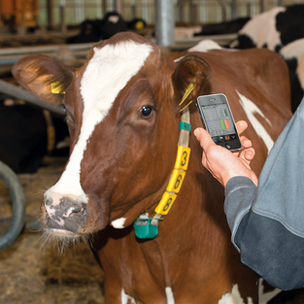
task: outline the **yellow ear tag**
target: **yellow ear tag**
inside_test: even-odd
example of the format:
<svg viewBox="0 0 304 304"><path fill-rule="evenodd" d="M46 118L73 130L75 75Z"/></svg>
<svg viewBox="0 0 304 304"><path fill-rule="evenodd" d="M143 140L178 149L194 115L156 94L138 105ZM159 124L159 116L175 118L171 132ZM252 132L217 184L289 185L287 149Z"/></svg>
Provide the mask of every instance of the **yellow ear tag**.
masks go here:
<svg viewBox="0 0 304 304"><path fill-rule="evenodd" d="M180 105L184 104L183 103L193 90L194 89L194 85L191 83L190 83L187 88L184 94L180 103L178 104Z"/></svg>
<svg viewBox="0 0 304 304"><path fill-rule="evenodd" d="M62 86L58 81L56 82L51 83L51 93L56 94L65 94L64 90L63 92L62 90Z"/></svg>
<svg viewBox="0 0 304 304"><path fill-rule="evenodd" d="M144 22L140 20L136 22L135 26L136 30L140 30L144 28Z"/></svg>
<svg viewBox="0 0 304 304"><path fill-rule="evenodd" d="M186 104L181 110L180 108L180 112L181 112L190 105L193 101L192 99L188 104Z"/></svg>

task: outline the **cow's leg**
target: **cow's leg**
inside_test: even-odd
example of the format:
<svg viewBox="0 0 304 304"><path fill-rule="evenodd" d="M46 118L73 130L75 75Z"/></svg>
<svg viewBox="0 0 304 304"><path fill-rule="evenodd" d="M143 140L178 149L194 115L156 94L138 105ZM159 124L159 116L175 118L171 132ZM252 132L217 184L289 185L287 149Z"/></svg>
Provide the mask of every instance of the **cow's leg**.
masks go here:
<svg viewBox="0 0 304 304"><path fill-rule="evenodd" d="M104 283L104 289L105 303L118 304L131 304L134 303L129 301L128 296L124 291L122 286L115 274L115 270L113 269L104 255L99 254L99 258L103 269L105 274Z"/></svg>

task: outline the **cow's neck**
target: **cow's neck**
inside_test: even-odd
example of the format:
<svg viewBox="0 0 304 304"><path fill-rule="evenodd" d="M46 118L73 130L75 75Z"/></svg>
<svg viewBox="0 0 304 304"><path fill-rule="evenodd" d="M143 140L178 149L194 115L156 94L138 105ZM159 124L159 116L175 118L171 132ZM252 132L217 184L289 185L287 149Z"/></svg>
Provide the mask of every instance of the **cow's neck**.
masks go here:
<svg viewBox="0 0 304 304"><path fill-rule="evenodd" d="M178 143L177 155L175 164L170 180L162 197L160 201L155 209L155 213L154 217L150 218L146 215L142 215L134 222L135 234L139 239L150 239L156 237L158 233L158 223L163 215L167 215L171 208L179 192L186 174L186 171L188 167L189 159L190 155L189 140L191 130L190 117L190 112L188 107L183 109L181 116L181 120L179 125L180 133Z"/></svg>

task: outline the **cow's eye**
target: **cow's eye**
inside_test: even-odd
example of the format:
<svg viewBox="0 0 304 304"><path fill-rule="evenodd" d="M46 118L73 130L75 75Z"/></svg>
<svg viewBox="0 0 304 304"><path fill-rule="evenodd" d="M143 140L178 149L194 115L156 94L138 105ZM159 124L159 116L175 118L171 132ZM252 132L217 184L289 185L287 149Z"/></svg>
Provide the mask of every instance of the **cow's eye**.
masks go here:
<svg viewBox="0 0 304 304"><path fill-rule="evenodd" d="M152 107L148 106L144 106L142 109L141 114L145 117L149 117L147 116L151 115L152 111Z"/></svg>

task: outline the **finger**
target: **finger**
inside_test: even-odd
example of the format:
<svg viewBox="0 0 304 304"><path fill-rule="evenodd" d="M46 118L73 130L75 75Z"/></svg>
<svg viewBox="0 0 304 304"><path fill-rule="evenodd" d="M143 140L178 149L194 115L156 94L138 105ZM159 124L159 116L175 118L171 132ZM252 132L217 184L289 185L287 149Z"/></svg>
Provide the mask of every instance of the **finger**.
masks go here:
<svg viewBox="0 0 304 304"><path fill-rule="evenodd" d="M250 163L254 157L255 155L255 149L251 147L252 148L244 149L240 152L240 153L238 157L242 159L248 163L249 165Z"/></svg>
<svg viewBox="0 0 304 304"><path fill-rule="evenodd" d="M246 137L245 136L241 136L240 139L242 146L242 147L247 148L248 148L252 147L252 143L251 140L250 140Z"/></svg>
<svg viewBox="0 0 304 304"><path fill-rule="evenodd" d="M244 156L247 161L251 162L255 155L255 149L253 148L248 148L250 149L246 149L244 152Z"/></svg>
<svg viewBox="0 0 304 304"><path fill-rule="evenodd" d="M246 130L248 126L247 122L243 120L238 121L236 123L236 127L239 134L240 134Z"/></svg>
<svg viewBox="0 0 304 304"><path fill-rule="evenodd" d="M210 135L205 129L201 128L196 128L193 133L197 139L200 143L201 147L205 150L210 145L214 145L214 143Z"/></svg>

